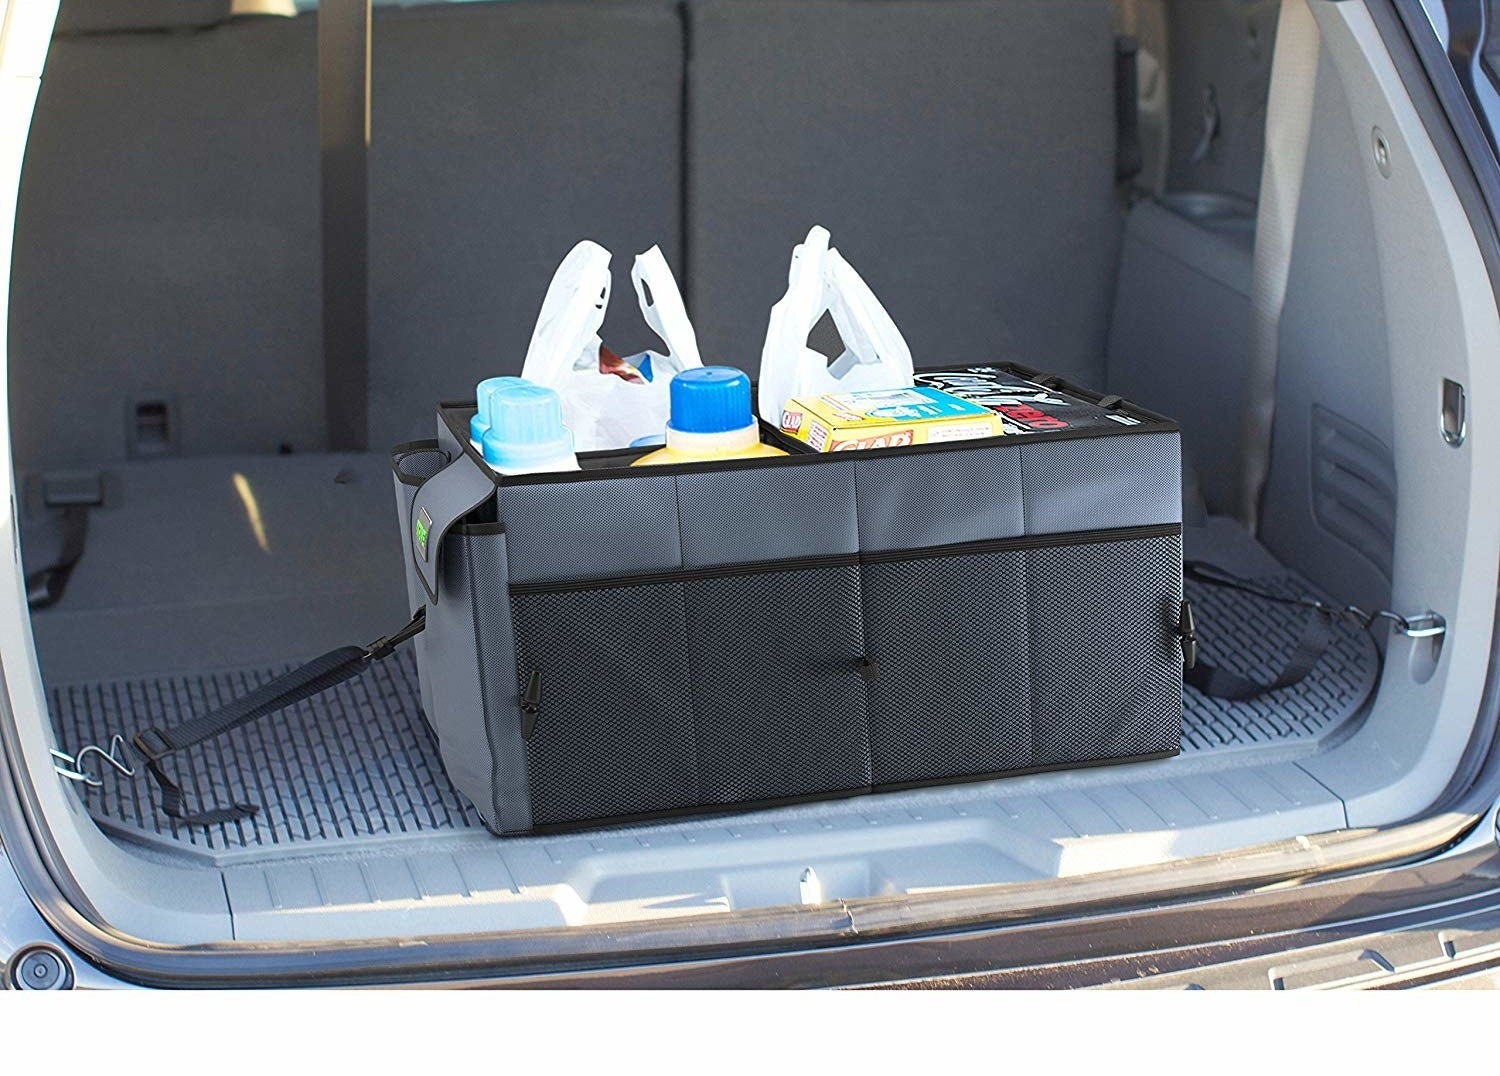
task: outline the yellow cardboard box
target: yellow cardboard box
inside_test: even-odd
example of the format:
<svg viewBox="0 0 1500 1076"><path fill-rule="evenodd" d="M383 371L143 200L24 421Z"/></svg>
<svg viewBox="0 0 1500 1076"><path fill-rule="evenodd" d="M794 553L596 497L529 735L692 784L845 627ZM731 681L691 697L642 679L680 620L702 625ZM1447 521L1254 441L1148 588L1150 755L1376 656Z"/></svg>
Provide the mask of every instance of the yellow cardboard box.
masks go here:
<svg viewBox="0 0 1500 1076"><path fill-rule="evenodd" d="M821 452L896 447L1001 436L1004 431L1000 416L987 408L934 388L918 386L909 388L834 393L792 400L785 405L780 424L782 430Z"/></svg>

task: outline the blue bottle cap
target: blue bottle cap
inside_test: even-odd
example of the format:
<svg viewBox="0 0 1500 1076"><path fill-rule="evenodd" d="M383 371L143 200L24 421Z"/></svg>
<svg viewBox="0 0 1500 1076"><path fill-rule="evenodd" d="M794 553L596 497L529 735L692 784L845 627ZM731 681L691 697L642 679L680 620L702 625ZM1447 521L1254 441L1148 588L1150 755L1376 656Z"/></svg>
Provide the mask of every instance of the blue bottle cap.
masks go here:
<svg viewBox="0 0 1500 1076"><path fill-rule="evenodd" d="M485 434L489 431L491 424L490 416L491 412L490 396L500 387L508 383L523 380L515 377L494 377L481 381L476 387L477 410L470 423L470 438L474 443L482 445Z"/></svg>
<svg viewBox="0 0 1500 1076"><path fill-rule="evenodd" d="M754 424L751 403L750 382L746 373L724 365L689 369L677 374L670 383L670 428L683 433L708 434L741 430Z"/></svg>
<svg viewBox="0 0 1500 1076"><path fill-rule="evenodd" d="M485 461L498 469L525 470L535 465L545 465L561 457L572 455L573 437L563 423L560 398L555 391L520 378L504 377L482 381L478 392L480 410L475 420L482 420L484 428L480 440Z"/></svg>

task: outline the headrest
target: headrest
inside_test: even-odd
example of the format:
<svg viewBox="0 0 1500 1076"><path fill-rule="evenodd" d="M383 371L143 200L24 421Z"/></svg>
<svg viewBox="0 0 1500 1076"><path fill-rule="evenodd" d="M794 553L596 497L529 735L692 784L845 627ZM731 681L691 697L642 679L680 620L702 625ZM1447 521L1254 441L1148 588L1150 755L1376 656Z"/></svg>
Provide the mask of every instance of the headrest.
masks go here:
<svg viewBox="0 0 1500 1076"><path fill-rule="evenodd" d="M55 34L83 34L166 29L193 29L211 26L230 18L232 0L62 0L55 27Z"/></svg>

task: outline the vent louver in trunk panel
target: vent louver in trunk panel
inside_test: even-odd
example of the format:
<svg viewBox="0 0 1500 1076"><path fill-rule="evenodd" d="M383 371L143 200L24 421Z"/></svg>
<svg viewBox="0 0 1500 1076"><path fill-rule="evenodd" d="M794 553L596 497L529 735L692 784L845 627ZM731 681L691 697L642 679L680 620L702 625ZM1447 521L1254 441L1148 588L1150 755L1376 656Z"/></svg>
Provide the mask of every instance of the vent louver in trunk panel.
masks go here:
<svg viewBox="0 0 1500 1076"><path fill-rule="evenodd" d="M1380 440L1357 424L1316 405L1312 410L1311 488L1315 520L1329 533L1345 543L1375 566L1388 581L1392 577L1396 502L1396 478L1392 453Z"/></svg>

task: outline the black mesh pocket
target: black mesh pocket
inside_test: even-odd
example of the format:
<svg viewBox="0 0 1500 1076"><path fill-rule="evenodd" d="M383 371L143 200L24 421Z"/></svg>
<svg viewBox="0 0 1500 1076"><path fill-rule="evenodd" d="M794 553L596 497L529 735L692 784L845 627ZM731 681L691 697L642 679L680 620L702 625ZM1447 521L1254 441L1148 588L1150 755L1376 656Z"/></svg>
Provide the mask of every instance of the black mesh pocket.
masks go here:
<svg viewBox="0 0 1500 1076"><path fill-rule="evenodd" d="M1173 632L1182 595L1180 536L1166 536L1035 549L1026 552L1026 600L1030 612L1032 701L1036 765L1057 765L1178 751L1182 711L1182 659Z"/></svg>
<svg viewBox="0 0 1500 1076"><path fill-rule="evenodd" d="M1008 551L869 564L865 577L868 627L880 673L871 685L871 731L874 780L877 784L897 784L1022 769L1032 765L1029 641L1023 551Z"/></svg>
<svg viewBox="0 0 1500 1076"><path fill-rule="evenodd" d="M526 748L534 825L543 825L669 810L693 805L698 799L693 720L682 583L666 583L585 590L514 592L512 596L520 688L524 692L534 673L540 674L537 721Z"/></svg>
<svg viewBox="0 0 1500 1076"><path fill-rule="evenodd" d="M870 785L869 736L862 659L866 656L861 617L859 568L851 565L694 579L686 584L690 652L697 716L698 751L704 802L722 804L846 791Z"/></svg>

